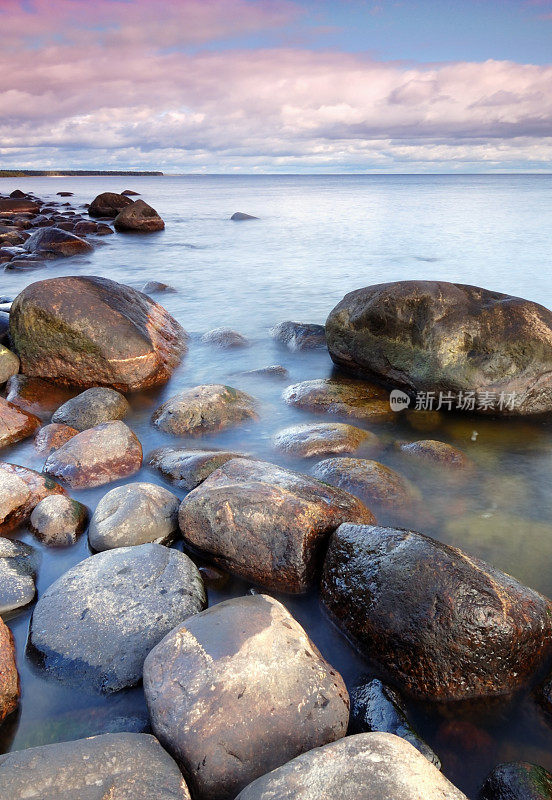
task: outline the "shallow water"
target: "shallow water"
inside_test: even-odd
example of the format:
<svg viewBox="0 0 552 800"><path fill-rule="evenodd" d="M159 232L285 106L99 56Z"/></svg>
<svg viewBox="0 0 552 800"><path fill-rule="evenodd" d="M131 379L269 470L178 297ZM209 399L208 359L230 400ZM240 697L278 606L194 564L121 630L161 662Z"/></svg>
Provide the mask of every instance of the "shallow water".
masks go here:
<svg viewBox="0 0 552 800"><path fill-rule="evenodd" d="M285 319L322 323L345 292L371 283L410 278L444 279L472 283L523 296L552 307L552 283L549 270L549 232L552 226L552 176L428 176L232 177L0 179L0 194L20 188L52 200L60 189L74 191L73 206L90 201L99 191L134 188L163 215L166 231L146 236L122 235L100 238L92 255L53 263L30 274L3 273L2 295L13 296L31 281L59 275L97 274L141 288L148 279L171 283L179 292L154 296L193 334L188 355L166 387L131 397L132 415L127 421L141 439L145 452L175 440L152 429L148 421L155 406L180 389L202 383L224 382L253 394L261 403L260 421L201 439L202 444L234 448L306 472L316 462L284 458L272 450L271 435L286 425L322 417L287 407L280 398L287 384L332 374L332 363L325 352L290 353L268 337L270 326ZM391 424L365 425L382 436L388 446L378 459L408 476L424 494L424 519L412 520L412 525L483 558L552 597L552 495L550 488L552 429L548 423L445 416L434 431L416 431L406 417L397 415ZM524 696L481 705L453 704L443 708L408 703L414 722L443 761L443 771L472 798L486 774L498 762L519 759L537 761L552 770L552 724L528 691ZM2 728L1 751L98 733L105 719L145 712L141 688L100 699L47 678L25 654L30 609L8 620L16 638L22 686L21 711ZM351 687L361 674L372 674L371 668L325 619L315 597L281 598ZM442 439L463 448L477 464L477 477L451 482L409 465L393 447L394 440ZM36 546L42 555L38 581L39 596L64 571L90 553L84 536L75 547L57 551L42 547L25 528L13 535ZM226 324L247 335L252 345L242 350L221 351L198 341L203 331ZM3 450L2 459L41 469L31 441ZM223 591L209 591L210 604L246 592L250 585L233 578ZM289 379L242 375L243 371L280 363L289 370ZM92 509L111 486L71 493ZM232 223L229 215L238 210L260 216L260 221ZM132 480L162 481L145 467Z"/></svg>

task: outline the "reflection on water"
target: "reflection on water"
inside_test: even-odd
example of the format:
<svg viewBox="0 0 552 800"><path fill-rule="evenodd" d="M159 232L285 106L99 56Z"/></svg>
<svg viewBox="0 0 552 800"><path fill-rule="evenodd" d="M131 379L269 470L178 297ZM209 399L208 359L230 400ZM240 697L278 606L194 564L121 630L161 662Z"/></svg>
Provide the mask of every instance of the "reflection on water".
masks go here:
<svg viewBox="0 0 552 800"><path fill-rule="evenodd" d="M552 181L549 177L392 177L386 178L136 178L132 186L166 218L167 231L146 237L117 235L100 241L91 257L50 264L32 275L32 279L67 274L98 274L140 287L150 279L173 285L179 292L156 296L192 334L188 356L166 387L129 397L133 411L128 421L147 451L175 440L150 427L151 411L178 390L203 383L227 383L254 395L261 403L260 420L201 439L201 445L238 450L308 473L316 461L290 458L273 451L271 437L284 426L326 418L285 404L280 395L288 384L332 375L332 365L326 352L290 353L268 337L269 327L287 318L319 323L346 291L371 283L406 278L438 278L483 284L489 288L516 293L552 306L545 232L550 229ZM377 433L384 445L377 459L409 479L423 495L407 524L485 559L552 597L552 504L550 488L552 429L547 421L493 420L467 416L401 413L385 424L354 422ZM552 724L527 688L525 696L438 708L409 702L408 707L416 726L443 761L443 771L472 798L486 774L499 761L526 759L552 769ZM2 728L2 751L93 734L105 729L142 729L146 715L141 687L101 699L47 679L25 653L30 610L8 621L15 636L23 691L20 712ZM315 594L306 597L280 598L305 627L322 652L351 685L372 669L323 616ZM402 454L395 443L429 438L445 441L465 451L474 466L469 472L435 470ZM42 198L64 188L75 192L74 204L90 201L98 191L124 189L116 178L0 180L0 192L32 188ZM71 549L47 550L25 528L15 535L40 550L39 595L68 568L90 554L85 537ZM202 332L226 324L249 336L250 347L223 352L199 340ZM43 463L28 441L3 451L2 458L40 470ZM250 585L232 577L223 588L209 589L210 604L244 593ZM12 296L31 280L29 276L6 272L1 294ZM92 509L111 486L71 493ZM282 364L289 372L288 378L244 373L273 364ZM252 223L231 223L228 218L238 209L262 217ZM145 467L132 480L162 482L157 474ZM380 511L377 519L384 524L392 521ZM197 447L197 440L176 440Z"/></svg>

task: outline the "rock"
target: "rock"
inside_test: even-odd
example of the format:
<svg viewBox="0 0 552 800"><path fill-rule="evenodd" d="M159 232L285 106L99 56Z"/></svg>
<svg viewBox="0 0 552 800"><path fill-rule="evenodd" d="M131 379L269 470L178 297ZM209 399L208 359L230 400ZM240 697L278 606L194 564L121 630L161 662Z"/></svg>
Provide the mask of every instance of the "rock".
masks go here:
<svg viewBox="0 0 552 800"><path fill-rule="evenodd" d="M189 491L195 488L201 483L214 471L231 459L245 457L244 454L227 451L205 450L190 450L172 447L161 447L149 453L148 462L149 466L158 471L166 481L179 488Z"/></svg>
<svg viewBox="0 0 552 800"><path fill-rule="evenodd" d="M177 293L177 289L170 285L161 282L155 281L149 281L142 287L141 292L146 294L157 293Z"/></svg>
<svg viewBox="0 0 552 800"><path fill-rule="evenodd" d="M248 214L243 212L236 212L229 218L233 221L239 221L256 220L260 218Z"/></svg>
<svg viewBox="0 0 552 800"><path fill-rule="evenodd" d="M22 191L17 189L10 193L9 197L13 199L19 199L26 198L26 194Z"/></svg>
<svg viewBox="0 0 552 800"><path fill-rule="evenodd" d="M48 455L53 451L60 448L64 444L80 432L72 427L61 424L53 423L41 428L35 436L35 448L38 453Z"/></svg>
<svg viewBox="0 0 552 800"><path fill-rule="evenodd" d="M347 692L341 676L324 660L301 626L278 601L263 595L237 598L221 603L189 619L163 639L147 657L144 667L144 689L154 732L176 759L188 777L193 794L206 800L231 800L249 782L305 751L344 736L347 728L349 705Z"/></svg>
<svg viewBox="0 0 552 800"><path fill-rule="evenodd" d="M395 690L387 686L377 679L373 679L356 687L351 694L350 727L354 733L381 732L397 735L407 741L438 769L442 767L438 757L434 752L418 735L411 726L399 695Z"/></svg>
<svg viewBox="0 0 552 800"><path fill-rule="evenodd" d="M324 326L316 324L303 323L299 323L291 321L285 321L273 327L270 331L270 335L284 345L291 351L295 351L309 349L326 348L326 339Z"/></svg>
<svg viewBox="0 0 552 800"><path fill-rule="evenodd" d="M14 641L11 632L4 622L0 618L0 723L18 707L20 695L20 687L19 678L16 665ZM2 780L0 774L0 789Z"/></svg>
<svg viewBox="0 0 552 800"><path fill-rule="evenodd" d="M131 190L129 190L128 189L121 192L121 194L125 196L138 196L141 194L135 191Z"/></svg>
<svg viewBox="0 0 552 800"><path fill-rule="evenodd" d="M255 376L263 376L279 378L287 378L289 374L288 370L281 365L270 365L270 366L262 368L247 371L241 374Z"/></svg>
<svg viewBox="0 0 552 800"><path fill-rule="evenodd" d="M202 342L216 346L222 349L228 349L245 347L249 346L249 342L243 335L236 331L226 327L219 327L205 333L201 338Z"/></svg>
<svg viewBox="0 0 552 800"><path fill-rule="evenodd" d="M0 344L0 384L6 383L11 377L19 372L19 359L12 351Z"/></svg>
<svg viewBox="0 0 552 800"><path fill-rule="evenodd" d="M47 546L56 547L61 547L75 544L86 526L88 519L88 512L86 507L77 501L63 495L52 495L41 500L30 515L30 527L35 536Z"/></svg>
<svg viewBox="0 0 552 800"><path fill-rule="evenodd" d="M140 470L142 463L142 447L134 433L122 422L117 420L103 423L78 434L48 456L44 466L44 472L61 480L73 488L89 488L103 485L132 475Z"/></svg>
<svg viewBox="0 0 552 800"><path fill-rule="evenodd" d="M376 421L387 421L393 419L394 413L390 406L388 393L380 387L373 384L357 382L345 379L315 379L289 386L283 393L282 397L287 404L314 412L331 413L362 420Z"/></svg>
<svg viewBox="0 0 552 800"><path fill-rule="evenodd" d="M407 741L391 734L378 732L358 734L307 752L279 768L255 781L240 793L235 800L467 800L466 796L455 787Z"/></svg>
<svg viewBox="0 0 552 800"><path fill-rule="evenodd" d="M415 431L428 432L436 430L440 428L444 420L444 416L442 412L433 410L411 409L406 412L406 417L410 425Z"/></svg>
<svg viewBox="0 0 552 800"><path fill-rule="evenodd" d="M92 246L83 239L69 232L56 227L39 228L25 243L24 247L29 252L43 255L47 254L55 256L60 256L67 257L92 251Z"/></svg>
<svg viewBox="0 0 552 800"><path fill-rule="evenodd" d="M110 733L95 737L25 749L0 756L0 788L5 798L34 798L43 800L134 800L190 800L190 795L178 767L153 736L139 733Z"/></svg>
<svg viewBox="0 0 552 800"><path fill-rule="evenodd" d="M201 576L192 561L184 553L156 544L144 544L136 547L118 548L91 556L70 569L46 590L35 607L30 630L30 642L45 669L59 679L108 694L136 684L141 680L143 662L148 652L174 627L204 608L206 600Z"/></svg>
<svg viewBox="0 0 552 800"><path fill-rule="evenodd" d="M40 426L40 420L8 402L0 396L0 448L20 441L32 435Z"/></svg>
<svg viewBox="0 0 552 800"><path fill-rule="evenodd" d="M311 457L334 453L348 453L356 451L364 442L371 451L380 447L379 438L374 434L354 426L342 423L311 423L288 427L275 435L273 439L274 448L287 455L301 457Z"/></svg>
<svg viewBox="0 0 552 800"><path fill-rule="evenodd" d="M76 223L73 230L74 234L80 237L89 234L93 234L97 233L98 228L98 224L94 222L90 221L83 220Z"/></svg>
<svg viewBox="0 0 552 800"><path fill-rule="evenodd" d="M49 420L58 407L74 396L75 391L38 378L32 378L18 373L7 382L7 400L24 411L44 421Z"/></svg>
<svg viewBox="0 0 552 800"><path fill-rule="evenodd" d="M40 210L40 205L37 203L29 199L12 199L0 198L0 216L11 216L23 213L37 214Z"/></svg>
<svg viewBox="0 0 552 800"><path fill-rule="evenodd" d="M91 217L115 218L121 210L133 203L129 198L123 195L109 192L104 192L97 196L92 202L88 208L88 212Z"/></svg>
<svg viewBox="0 0 552 800"><path fill-rule="evenodd" d="M20 359L22 372L29 376L44 378L85 387L93 385L106 385L123 392L150 388L166 382L186 351L185 333L181 327L163 308L141 293L110 280L96 277L62 277L37 282L26 287L14 301L10 316L10 332Z"/></svg>
<svg viewBox="0 0 552 800"><path fill-rule="evenodd" d="M105 387L92 387L66 402L52 415L52 422L63 424L82 431L108 421L125 419L131 408L125 397L115 390Z"/></svg>
<svg viewBox="0 0 552 800"><path fill-rule="evenodd" d="M336 364L357 374L376 375L390 384L411 393L442 392L452 399L454 408L497 414L535 414L552 410L552 313L536 303L473 286L431 281L400 281L372 286L349 293L331 312L326 323L326 333L330 355ZM460 404L469 392L476 393L475 409ZM515 407L509 407L508 396L515 395Z"/></svg>
<svg viewBox="0 0 552 800"><path fill-rule="evenodd" d="M198 386L180 393L169 399L155 411L152 417L153 424L162 431L178 436L201 434L227 428L249 419L257 419L255 400L245 393L225 385L215 384Z"/></svg>
<svg viewBox="0 0 552 800"><path fill-rule="evenodd" d="M58 195L56 196L65 197L69 197L73 196L73 192L67 191L62 191L55 193Z"/></svg>
<svg viewBox="0 0 552 800"><path fill-rule="evenodd" d="M36 592L35 582L38 560L34 549L28 545L16 540L0 537L0 614L5 614L28 605L34 600Z"/></svg>
<svg viewBox="0 0 552 800"><path fill-rule="evenodd" d="M114 230L108 225L104 223L98 223L95 234L99 236L110 235L114 233Z"/></svg>
<svg viewBox="0 0 552 800"><path fill-rule="evenodd" d="M139 482L114 488L102 497L91 519L88 535L91 548L97 551L101 551L119 547L135 546L150 542L162 544L170 543L178 530L178 512L180 501L175 495L162 487L150 483Z"/></svg>
<svg viewBox="0 0 552 800"><path fill-rule="evenodd" d="M456 549L416 532L371 526L341 525L331 539L325 563L322 584L323 603L340 628L382 667L405 692L422 699L448 701L511 693L525 685L551 649L552 605L547 599L507 575ZM405 582L405 575L416 577Z"/></svg>
<svg viewBox="0 0 552 800"><path fill-rule="evenodd" d="M199 570L203 580L207 587L212 587L217 589L221 589L228 584L230 577L228 573L211 566L200 566Z"/></svg>
<svg viewBox="0 0 552 800"><path fill-rule="evenodd" d="M550 800L552 796L552 774L543 767L538 765L526 762L513 762L496 766L486 779L478 796L479 800Z"/></svg>
<svg viewBox="0 0 552 800"><path fill-rule="evenodd" d="M5 344L8 340L9 328L9 314L0 311L0 342Z"/></svg>
<svg viewBox="0 0 552 800"><path fill-rule="evenodd" d="M186 542L207 554L219 566L265 588L290 593L304 593L314 584L320 560L330 533L344 521L373 522L372 514L360 501L347 493L311 478L268 463L241 458L229 461L216 470L183 500L179 513L180 527Z"/></svg>
<svg viewBox="0 0 552 800"><path fill-rule="evenodd" d="M65 490L50 478L25 467L4 462L0 462L0 532L4 533L12 530L28 519L33 509L43 498L53 494L65 494Z"/></svg>
<svg viewBox="0 0 552 800"><path fill-rule="evenodd" d="M434 467L440 470L445 469L449 469L467 471L472 471L474 467L473 462L460 450L444 442L435 440L422 440L409 443L398 443L398 448L402 454L406 456L414 462L424 465Z"/></svg>
<svg viewBox="0 0 552 800"><path fill-rule="evenodd" d="M136 200L135 202L122 209L117 215L114 220L114 226L117 231L122 232L153 232L163 230L165 226L164 222L155 209L154 209L142 200Z"/></svg>

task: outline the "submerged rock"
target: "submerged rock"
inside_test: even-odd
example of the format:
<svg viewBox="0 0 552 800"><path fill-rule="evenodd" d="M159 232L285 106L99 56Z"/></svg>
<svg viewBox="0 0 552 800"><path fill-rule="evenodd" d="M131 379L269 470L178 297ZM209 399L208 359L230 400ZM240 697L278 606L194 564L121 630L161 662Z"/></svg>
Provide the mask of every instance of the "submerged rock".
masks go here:
<svg viewBox="0 0 552 800"><path fill-rule="evenodd" d="M92 246L83 239L74 234L57 227L46 227L38 229L26 242L24 246L26 251L42 255L47 255L57 257L68 257L92 251Z"/></svg>
<svg viewBox="0 0 552 800"><path fill-rule="evenodd" d="M474 464L464 452L444 442L435 440L421 440L408 443L402 442L398 444L399 451L413 462L417 462L421 465L434 467L440 470L445 469L460 470L469 472L473 471Z"/></svg>
<svg viewBox="0 0 552 800"><path fill-rule="evenodd" d="M232 458L248 457L243 454L229 451L203 450L193 450L171 447L162 447L150 452L148 459L149 466L158 471L166 481L179 488L189 491L195 488L201 483L214 471Z"/></svg>
<svg viewBox="0 0 552 800"><path fill-rule="evenodd" d="M340 526L331 539L324 567L322 600L335 622L368 656L381 665L404 691L416 697L431 700L455 700L510 693L524 686L550 652L552 641L552 604L546 598L479 560L419 533L398 529L345 524Z"/></svg>
<svg viewBox="0 0 552 800"><path fill-rule="evenodd" d="M282 396L286 403L293 406L315 412L336 414L362 420L375 421L386 421L392 419L394 414L390 406L388 392L374 384L343 379L315 379L288 386Z"/></svg>
<svg viewBox="0 0 552 800"><path fill-rule="evenodd" d="M192 561L184 553L156 544L145 544L135 547L119 548L91 556L70 569L46 590L36 605L30 627L30 642L45 669L60 679L98 691L110 693L138 683L142 674L142 665L147 654L173 627L205 607L205 594L201 576Z"/></svg>
<svg viewBox="0 0 552 800"><path fill-rule="evenodd" d="M526 762L513 762L496 766L486 780L478 796L478 800L552 800L552 775L544 767Z"/></svg>
<svg viewBox="0 0 552 800"><path fill-rule="evenodd" d="M121 192L121 194L125 196L138 196L141 194L137 192L132 190L127 189Z"/></svg>
<svg viewBox="0 0 552 800"><path fill-rule="evenodd" d="M125 397L115 390L105 387L93 387L74 397L58 408L52 417L52 423L61 423L81 431L91 428L99 424L113 420L123 420L130 411L130 407Z"/></svg>
<svg viewBox="0 0 552 800"><path fill-rule="evenodd" d="M313 584L329 534L344 521L373 522L373 515L358 499L341 490L326 485L316 480L269 463L241 458L229 461L216 470L183 500L179 513L180 527L186 542L208 554L221 567L263 587L289 593L305 593Z"/></svg>
<svg viewBox="0 0 552 800"><path fill-rule="evenodd" d="M53 495L43 499L35 508L30 517L30 527L35 536L47 546L56 547L68 546L76 543L86 526L88 519L88 511L86 507L77 501L66 496L58 495Z"/></svg>
<svg viewBox="0 0 552 800"><path fill-rule="evenodd" d="M19 541L0 537L0 614L4 614L29 605L34 599L36 592L35 583L38 559L35 550L30 546Z"/></svg>
<svg viewBox="0 0 552 800"><path fill-rule="evenodd" d="M22 466L4 462L0 462L0 532L4 533L12 530L27 520L35 506L44 498L52 494L65 494L65 490L49 477Z"/></svg>
<svg viewBox="0 0 552 800"><path fill-rule="evenodd" d="M267 367L260 368L247 371L241 374L247 375L254 376L264 376L278 378L287 378L289 374L288 370L284 366L277 364L279 365L271 365Z"/></svg>
<svg viewBox="0 0 552 800"><path fill-rule="evenodd" d="M0 618L0 723L19 706L20 688L19 677L16 665L14 640L10 630ZM1 772L0 774L0 790L2 786Z"/></svg>
<svg viewBox="0 0 552 800"><path fill-rule="evenodd" d="M31 748L6 754L0 756L0 789L4 798L34 798L44 800L126 800L190 800L190 795L178 767L153 736L139 733L111 733L94 737Z"/></svg>
<svg viewBox="0 0 552 800"><path fill-rule="evenodd" d="M58 408L75 394L76 390L60 386L41 379L19 374L9 379L7 386L7 400L14 405L44 421L49 421L52 415Z"/></svg>
<svg viewBox="0 0 552 800"><path fill-rule="evenodd" d="M69 426L56 423L52 423L41 428L35 436L35 448L38 453L48 456L53 451L60 448L64 444L80 432Z"/></svg>
<svg viewBox="0 0 552 800"><path fill-rule="evenodd" d="M161 282L155 281L147 281L140 291L146 294L155 293L177 293L177 289L170 285Z"/></svg>
<svg viewBox="0 0 552 800"><path fill-rule="evenodd" d="M246 213L242 212L236 212L229 218L233 221L239 221L256 220L260 218L250 215Z"/></svg>
<svg viewBox="0 0 552 800"><path fill-rule="evenodd" d="M146 296L127 286L100 277L62 277L37 282L26 287L14 301L10 316L10 332L25 375L49 379L79 386L106 385L124 392L149 388L166 382L186 351L186 334L178 323L161 307Z"/></svg>
<svg viewBox="0 0 552 800"><path fill-rule="evenodd" d="M154 731L164 746L172 753L187 775L193 792L204 800L231 800L249 782L305 751L345 736L348 720L348 695L341 676L324 660L303 629L280 603L267 596L257 595L233 599L219 604L189 619L163 639L147 657L144 667L144 688Z"/></svg>
<svg viewBox="0 0 552 800"><path fill-rule="evenodd" d="M6 383L10 378L19 372L19 358L10 350L2 345L0 345L0 384Z"/></svg>
<svg viewBox="0 0 552 800"><path fill-rule="evenodd" d="M93 217L114 218L118 215L121 210L133 204L133 201L124 195L110 192L105 192L96 196L88 208L89 215Z"/></svg>
<svg viewBox="0 0 552 800"><path fill-rule="evenodd" d="M222 349L229 349L245 347L249 346L249 341L239 332L227 327L219 327L206 332L201 338L202 342L216 346Z"/></svg>
<svg viewBox="0 0 552 800"><path fill-rule="evenodd" d="M309 423L291 426L277 433L273 439L274 448L287 455L302 457L311 457L335 453L348 453L356 451L363 443L371 450L379 447L378 437L372 433L351 425L342 423Z"/></svg>
<svg viewBox="0 0 552 800"><path fill-rule="evenodd" d="M165 226L164 222L155 209L154 209L142 200L138 200L119 211L114 220L114 226L117 231L122 232L153 232L163 230Z"/></svg>
<svg viewBox="0 0 552 800"><path fill-rule="evenodd" d="M292 351L325 348L326 344L325 328L321 325L308 323L299 323L291 321L285 321L273 327L270 331L271 336Z"/></svg>
<svg viewBox="0 0 552 800"><path fill-rule="evenodd" d="M162 431L178 436L200 434L223 429L240 423L249 419L257 419L256 401L246 393L225 385L215 384L198 386L175 395L159 407L152 416L152 423Z"/></svg>
<svg viewBox="0 0 552 800"><path fill-rule="evenodd" d="M20 441L34 434L40 426L40 420L0 397L0 448L5 447L9 445Z"/></svg>

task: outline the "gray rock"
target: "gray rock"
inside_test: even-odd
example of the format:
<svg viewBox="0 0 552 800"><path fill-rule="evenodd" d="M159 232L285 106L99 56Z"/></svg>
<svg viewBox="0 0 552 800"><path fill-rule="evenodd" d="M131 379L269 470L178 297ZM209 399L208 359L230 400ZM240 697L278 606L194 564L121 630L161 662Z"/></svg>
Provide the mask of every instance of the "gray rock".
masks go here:
<svg viewBox="0 0 552 800"><path fill-rule="evenodd" d="M243 373L244 375L259 376L264 376L278 378L287 378L289 374L288 370L281 365L269 365L271 366L250 370Z"/></svg>
<svg viewBox="0 0 552 800"><path fill-rule="evenodd" d="M232 800L240 789L256 778L302 752L344 736L348 721L348 695L341 676L324 660L303 629L280 603L267 596L258 595L238 598L221 603L194 617L173 631L148 655L144 667L144 688L154 732L174 756L188 777L192 791L203 800Z"/></svg>
<svg viewBox="0 0 552 800"><path fill-rule="evenodd" d="M47 671L60 679L107 693L113 692L139 683L145 656L172 628L205 606L205 594L202 579L193 562L184 554L157 544L145 544L139 546L112 550L92 556L73 567L47 589L36 605L30 628L30 643Z"/></svg>
<svg viewBox="0 0 552 800"><path fill-rule="evenodd" d="M227 451L205 450L190 450L173 447L162 447L150 452L148 459L149 466L158 471L166 481L179 488L189 491L195 488L201 483L213 472L228 461L234 458L247 457L243 454Z"/></svg>
<svg viewBox="0 0 552 800"><path fill-rule="evenodd" d="M0 796L14 800L112 800L188 800L190 796L179 769L173 760L162 748L154 737L146 734L124 733L111 733L105 735L22 750L0 756Z"/></svg>
<svg viewBox="0 0 552 800"><path fill-rule="evenodd" d="M411 745L403 739L388 733L365 733L344 738L339 741L310 751L267 775L258 779L239 794L236 800L467 800L466 796L455 787Z"/></svg>
<svg viewBox="0 0 552 800"><path fill-rule="evenodd" d="M177 289L170 285L161 282L155 281L148 281L141 289L140 291L145 294L158 293L162 292L165 293L177 293Z"/></svg>
<svg viewBox="0 0 552 800"><path fill-rule="evenodd" d="M38 559L36 552L32 547L19 541L0 537L0 614L5 614L16 609L24 607L31 603L34 599L36 591L35 582Z"/></svg>
<svg viewBox="0 0 552 800"><path fill-rule="evenodd" d="M155 411L152 417L153 424L161 430L174 435L200 434L223 429L249 419L257 419L255 400L245 393L225 385L215 384L198 386L180 393L169 399Z"/></svg>
<svg viewBox="0 0 552 800"><path fill-rule="evenodd" d="M292 351L326 348L325 328L321 325L308 323L299 323L291 321L285 321L273 327L270 331L270 335L282 344Z"/></svg>
<svg viewBox="0 0 552 800"><path fill-rule="evenodd" d="M138 482L115 488L102 497L92 517L88 534L90 545L96 552L119 547L135 546L150 542L161 544L170 544L178 530L178 511L180 503L179 499L165 488L150 483Z"/></svg>
<svg viewBox="0 0 552 800"><path fill-rule="evenodd" d="M310 457L342 453L351 453L356 451L364 442L371 451L379 446L379 439L375 434L345 423L308 423L288 427L277 433L273 439L275 449L287 455L299 457Z"/></svg>
<svg viewBox="0 0 552 800"><path fill-rule="evenodd" d="M202 342L216 346L222 349L229 349L247 347L249 344L248 340L239 332L227 327L219 327L206 332L201 338Z"/></svg>
<svg viewBox="0 0 552 800"><path fill-rule="evenodd" d="M106 387L94 387L85 391L69 400L56 410L52 417L52 422L64 424L81 431L91 428L104 422L124 419L130 411L130 407L126 399L121 393Z"/></svg>
<svg viewBox="0 0 552 800"><path fill-rule="evenodd" d="M39 502L31 514L30 525L35 536L46 545L55 547L75 544L78 538L85 528L88 518L88 511L86 507L77 501L62 495L51 495Z"/></svg>
<svg viewBox="0 0 552 800"><path fill-rule="evenodd" d="M229 218L233 221L239 221L256 220L260 218L250 215L244 212L236 212Z"/></svg>

